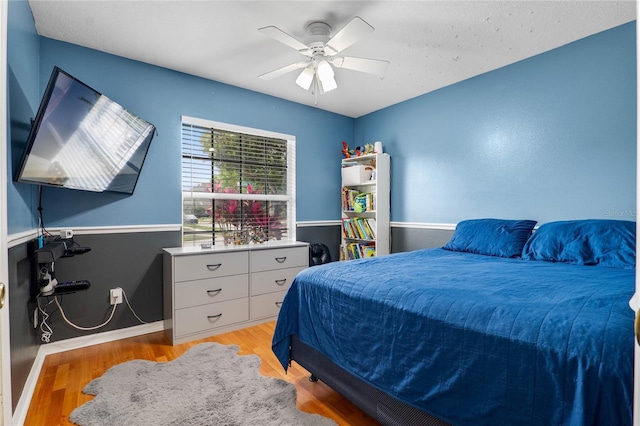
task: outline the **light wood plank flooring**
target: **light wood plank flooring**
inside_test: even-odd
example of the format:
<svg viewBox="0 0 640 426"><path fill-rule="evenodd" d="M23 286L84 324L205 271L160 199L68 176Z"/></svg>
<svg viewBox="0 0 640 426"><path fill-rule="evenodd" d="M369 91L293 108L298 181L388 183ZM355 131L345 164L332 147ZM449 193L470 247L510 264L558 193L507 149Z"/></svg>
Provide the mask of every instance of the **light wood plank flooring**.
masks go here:
<svg viewBox="0 0 640 426"><path fill-rule="evenodd" d="M94 398L82 393L82 389L91 380L100 376L109 368L117 364L134 359L143 359L164 362L174 359L196 344L209 341L225 344L234 344L240 347L239 354L256 354L263 360L260 369L262 375L285 379L297 387L297 407L303 411L320 414L334 420L340 425L378 425L375 421L343 397L321 382L312 383L308 379L309 373L294 362L286 375L271 349L271 339L276 322L270 322L264 324L212 337L175 346L171 346L163 331L46 356L25 421L25 426L36 426L73 425L67 418L74 408Z"/></svg>

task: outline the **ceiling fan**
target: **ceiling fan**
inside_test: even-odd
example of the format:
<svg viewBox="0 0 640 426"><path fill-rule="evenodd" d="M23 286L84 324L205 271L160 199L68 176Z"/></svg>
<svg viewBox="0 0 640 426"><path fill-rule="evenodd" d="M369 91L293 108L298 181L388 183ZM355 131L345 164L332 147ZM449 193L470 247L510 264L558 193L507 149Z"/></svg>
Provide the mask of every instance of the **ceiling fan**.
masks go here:
<svg viewBox="0 0 640 426"><path fill-rule="evenodd" d="M331 37L331 27L325 22L313 22L307 25L308 38L303 43L275 26L262 27L258 31L296 50L307 57L306 60L294 63L261 75L258 77L268 81L296 70L303 69L295 81L302 89L309 90L313 85L316 92L325 93L337 88L333 67L348 69L373 74L382 78L390 62L385 60L340 56L339 53L374 31L374 28L362 19L356 16L343 28Z"/></svg>

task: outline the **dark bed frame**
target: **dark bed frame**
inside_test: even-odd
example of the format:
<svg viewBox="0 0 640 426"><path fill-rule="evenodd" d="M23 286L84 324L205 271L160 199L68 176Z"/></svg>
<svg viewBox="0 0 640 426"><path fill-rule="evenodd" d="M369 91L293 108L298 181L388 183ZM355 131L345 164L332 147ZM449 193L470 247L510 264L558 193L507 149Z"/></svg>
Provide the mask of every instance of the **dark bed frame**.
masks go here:
<svg viewBox="0 0 640 426"><path fill-rule="evenodd" d="M371 386L335 364L320 352L300 341L297 335L291 337L291 359L311 373L310 381L315 381L319 379L349 400L381 424L397 426L410 425L439 426L449 426L447 423L427 413L405 403Z"/></svg>

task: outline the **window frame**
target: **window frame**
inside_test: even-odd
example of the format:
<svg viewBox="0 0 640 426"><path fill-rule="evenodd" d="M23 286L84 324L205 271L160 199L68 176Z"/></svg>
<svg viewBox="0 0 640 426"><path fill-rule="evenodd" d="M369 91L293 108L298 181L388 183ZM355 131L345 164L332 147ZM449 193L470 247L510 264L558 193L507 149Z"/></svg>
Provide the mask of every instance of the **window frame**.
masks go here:
<svg viewBox="0 0 640 426"><path fill-rule="evenodd" d="M185 169L181 164L181 216L184 218L185 203L185 199L223 200L278 201L287 203L287 237L280 241L296 241L296 137L292 135L261 129L187 116L181 116L181 132L180 157L182 162L183 152L182 131L185 125L191 125L223 131L244 134L252 136L287 140L287 151L286 194L259 194L237 193L229 194L225 193L184 191L183 185ZM181 221L182 239L182 246L198 246L197 240L192 243L185 241L184 219ZM216 245L215 230L215 224L212 222L213 230L213 244Z"/></svg>

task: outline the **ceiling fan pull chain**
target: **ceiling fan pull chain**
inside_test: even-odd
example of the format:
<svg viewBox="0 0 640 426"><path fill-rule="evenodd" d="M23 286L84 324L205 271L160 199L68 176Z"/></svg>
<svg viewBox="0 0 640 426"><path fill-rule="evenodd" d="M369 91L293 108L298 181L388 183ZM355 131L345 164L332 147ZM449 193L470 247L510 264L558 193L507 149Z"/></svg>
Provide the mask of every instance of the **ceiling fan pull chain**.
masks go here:
<svg viewBox="0 0 640 426"><path fill-rule="evenodd" d="M317 80L315 77L313 81L314 89L313 88L314 96L314 106L317 106L318 102L318 85Z"/></svg>

